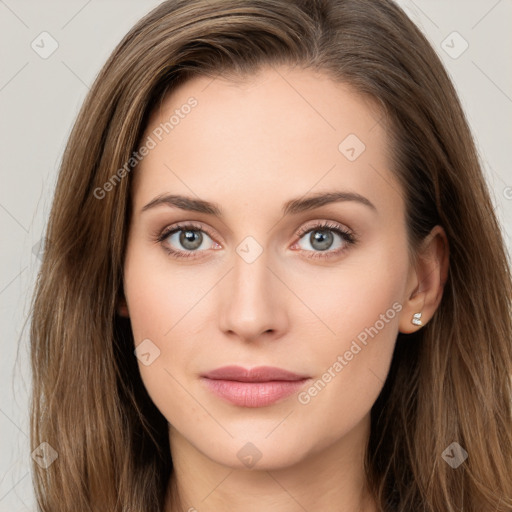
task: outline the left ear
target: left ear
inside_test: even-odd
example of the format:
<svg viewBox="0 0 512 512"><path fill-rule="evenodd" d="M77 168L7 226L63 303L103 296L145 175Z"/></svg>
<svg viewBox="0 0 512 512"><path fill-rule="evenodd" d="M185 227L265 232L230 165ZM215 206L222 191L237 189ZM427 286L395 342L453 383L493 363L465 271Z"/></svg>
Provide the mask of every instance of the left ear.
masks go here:
<svg viewBox="0 0 512 512"><path fill-rule="evenodd" d="M449 246L446 234L443 228L437 224L422 243L417 252L416 264L410 270L407 282L407 294L403 302L403 307L399 324L399 332L407 334L418 330L423 326L412 323L413 315L421 312L421 321L424 326L432 317L440 304L449 269Z"/></svg>

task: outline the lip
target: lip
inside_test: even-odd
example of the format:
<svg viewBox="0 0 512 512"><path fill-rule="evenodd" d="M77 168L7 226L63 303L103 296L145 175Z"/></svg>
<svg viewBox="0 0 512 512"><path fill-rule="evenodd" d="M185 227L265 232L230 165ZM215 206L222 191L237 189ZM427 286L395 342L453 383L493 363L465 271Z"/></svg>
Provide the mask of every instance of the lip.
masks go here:
<svg viewBox="0 0 512 512"><path fill-rule="evenodd" d="M248 369L238 366L224 366L201 375L201 379L210 391L232 404L244 407L262 407L270 405L287 397L299 390L311 378L307 376L294 373L280 368L264 366Z"/></svg>
<svg viewBox="0 0 512 512"><path fill-rule="evenodd" d="M248 369L240 366L233 365L221 367L203 374L202 377L218 380L228 380L242 382L258 382L281 381L295 381L304 379L310 376L297 374L280 368L268 366L261 366Z"/></svg>

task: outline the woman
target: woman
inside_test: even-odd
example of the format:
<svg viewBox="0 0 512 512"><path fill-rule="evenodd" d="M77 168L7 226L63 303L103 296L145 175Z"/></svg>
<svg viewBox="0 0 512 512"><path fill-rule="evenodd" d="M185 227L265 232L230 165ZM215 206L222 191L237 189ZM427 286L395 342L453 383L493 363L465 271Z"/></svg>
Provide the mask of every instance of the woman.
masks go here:
<svg viewBox="0 0 512 512"><path fill-rule="evenodd" d="M40 510L149 511L308 510L371 511L512 511L511 347L511 280L507 256L468 125L451 82L426 38L391 0L246 1L166 0L138 23L120 43L100 73L78 117L64 155L47 233L48 244L37 285L31 330L33 379L32 444L47 443L59 456L44 468L34 464L36 492Z"/></svg>

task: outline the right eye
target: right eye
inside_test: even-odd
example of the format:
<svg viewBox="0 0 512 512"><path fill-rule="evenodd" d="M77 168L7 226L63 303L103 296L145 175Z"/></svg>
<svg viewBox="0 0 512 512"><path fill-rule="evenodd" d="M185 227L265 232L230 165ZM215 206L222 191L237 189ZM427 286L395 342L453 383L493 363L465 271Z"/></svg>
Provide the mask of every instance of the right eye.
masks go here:
<svg viewBox="0 0 512 512"><path fill-rule="evenodd" d="M209 235L205 232L203 228L196 225L188 224L178 224L165 229L159 237L158 240L170 255L179 258L186 257L184 258L196 257L195 253L204 252L209 248L220 248L219 244L213 241Z"/></svg>

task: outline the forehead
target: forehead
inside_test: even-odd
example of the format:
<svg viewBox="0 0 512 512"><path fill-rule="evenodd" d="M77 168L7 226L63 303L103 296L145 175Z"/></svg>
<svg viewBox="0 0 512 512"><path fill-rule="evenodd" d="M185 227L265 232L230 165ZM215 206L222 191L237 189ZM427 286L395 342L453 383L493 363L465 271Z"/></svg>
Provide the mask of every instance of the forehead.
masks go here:
<svg viewBox="0 0 512 512"><path fill-rule="evenodd" d="M220 203L224 201L234 206L236 202L256 212L277 200L340 187L371 196L374 203L384 202L387 194L396 206L400 191L391 169L389 143L382 115L374 101L357 93L345 84L333 82L327 75L311 71L283 67L262 69L257 74L234 81L224 78L197 76L183 83L164 98L159 108L153 110L142 142L151 138L155 144L138 166L134 174L135 203L139 206L158 194L173 192L199 196Z"/></svg>

